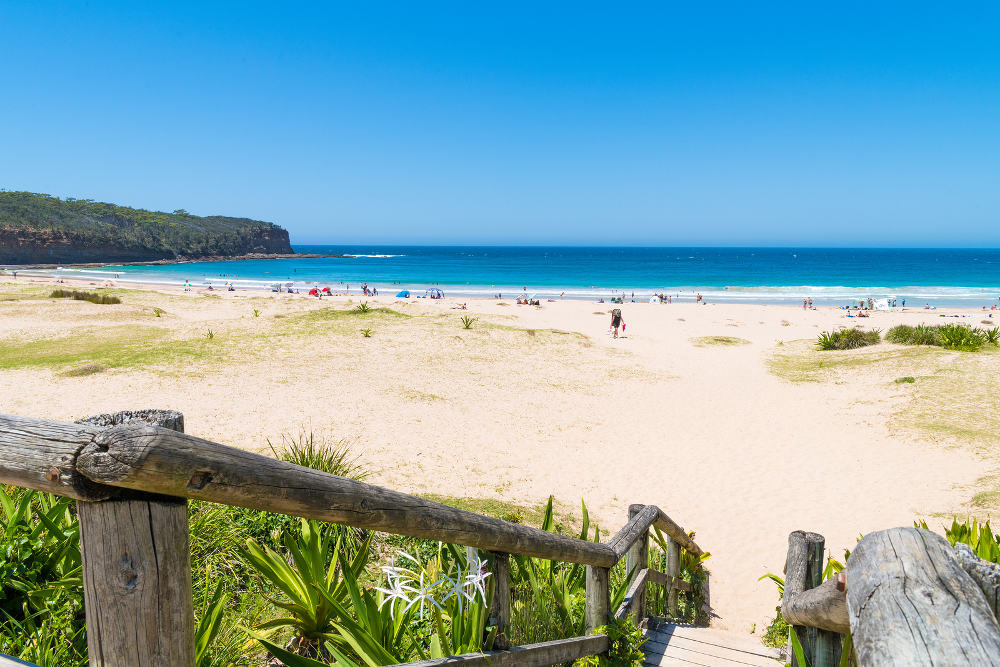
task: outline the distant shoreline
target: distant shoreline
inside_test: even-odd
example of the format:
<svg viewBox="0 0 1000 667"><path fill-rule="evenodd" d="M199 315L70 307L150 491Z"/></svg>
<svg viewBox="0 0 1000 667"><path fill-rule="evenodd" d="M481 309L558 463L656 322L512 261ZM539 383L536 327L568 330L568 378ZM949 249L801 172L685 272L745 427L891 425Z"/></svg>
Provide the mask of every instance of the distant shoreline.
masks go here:
<svg viewBox="0 0 1000 667"><path fill-rule="evenodd" d="M167 259L123 262L110 261L77 263L45 263L23 264L4 264L0 269L11 267L6 270L39 269L54 269L62 267L87 268L110 266L144 266L167 265L204 262L214 262L286 259L348 258L354 258L356 255L341 254L291 253L275 254L259 253L252 253L243 255L223 256L216 255L193 257L183 257Z"/></svg>

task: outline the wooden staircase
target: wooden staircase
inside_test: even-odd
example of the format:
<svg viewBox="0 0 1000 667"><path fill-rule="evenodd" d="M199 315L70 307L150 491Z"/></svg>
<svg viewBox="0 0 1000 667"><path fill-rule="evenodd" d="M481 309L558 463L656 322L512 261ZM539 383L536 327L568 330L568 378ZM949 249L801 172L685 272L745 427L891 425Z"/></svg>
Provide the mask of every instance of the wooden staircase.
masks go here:
<svg viewBox="0 0 1000 667"><path fill-rule="evenodd" d="M728 667L743 665L774 667L780 659L780 651L764 646L751 637L743 638L719 630L682 624L660 623L650 619L644 633L648 640L641 646L646 657L643 664L649 666L672 665L702 665L708 667Z"/></svg>

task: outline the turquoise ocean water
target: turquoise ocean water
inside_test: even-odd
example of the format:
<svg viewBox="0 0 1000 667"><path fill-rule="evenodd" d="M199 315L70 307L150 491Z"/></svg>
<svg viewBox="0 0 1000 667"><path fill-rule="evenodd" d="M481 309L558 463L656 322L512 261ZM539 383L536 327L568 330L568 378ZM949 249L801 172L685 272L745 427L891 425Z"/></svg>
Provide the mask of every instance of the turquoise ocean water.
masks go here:
<svg viewBox="0 0 1000 667"><path fill-rule="evenodd" d="M699 292L710 302L797 303L810 296L817 304L840 305L861 297L906 297L908 305L973 306L1000 304L1000 249L694 248L373 246L295 246L296 252L353 255L349 258L259 260L191 263L155 266L110 266L98 268L65 268L48 273L105 280L119 274L119 282L135 281L220 286L230 281L238 288L270 289L271 285L292 283L295 287L328 286L341 292L349 284L354 294L363 282L393 295L404 287L421 296L427 286L439 286L447 296L516 296L525 290L540 297L597 298L623 292L639 299L661 291L686 301Z"/></svg>

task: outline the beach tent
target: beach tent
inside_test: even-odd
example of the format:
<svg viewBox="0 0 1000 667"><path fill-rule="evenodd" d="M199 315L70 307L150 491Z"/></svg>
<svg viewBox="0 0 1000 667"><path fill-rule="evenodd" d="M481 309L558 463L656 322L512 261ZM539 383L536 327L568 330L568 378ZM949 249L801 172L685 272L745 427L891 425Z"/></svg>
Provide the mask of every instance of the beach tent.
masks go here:
<svg viewBox="0 0 1000 667"><path fill-rule="evenodd" d="M873 304L875 310L882 311L886 311L890 310L889 302L888 299L876 299Z"/></svg>
<svg viewBox="0 0 1000 667"><path fill-rule="evenodd" d="M659 302L659 298L658 296L654 294L649 298L649 302L650 304L654 304Z"/></svg>
<svg viewBox="0 0 1000 667"><path fill-rule="evenodd" d="M438 288L431 287L425 290L425 298L440 299L444 297L443 291Z"/></svg>
<svg viewBox="0 0 1000 667"><path fill-rule="evenodd" d="M403 298L409 298L411 293L407 290L403 290L397 294L396 297Z"/></svg>

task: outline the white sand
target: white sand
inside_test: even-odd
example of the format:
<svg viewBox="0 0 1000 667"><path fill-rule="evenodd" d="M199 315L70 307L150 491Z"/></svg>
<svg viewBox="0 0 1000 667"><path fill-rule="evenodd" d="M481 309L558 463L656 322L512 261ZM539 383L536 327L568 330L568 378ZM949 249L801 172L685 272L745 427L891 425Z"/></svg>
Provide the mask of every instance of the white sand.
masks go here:
<svg viewBox="0 0 1000 667"><path fill-rule="evenodd" d="M847 320L839 310L745 305L623 304L627 337L613 341L607 334L611 304L580 302L543 303L542 309L469 300L470 314L513 327L578 331L588 338L482 327L462 330L452 299L396 306L405 312L429 315L377 326L373 338L341 335L275 338L264 350L250 346L238 362L173 375L154 370L112 370L85 377L62 377L47 369L0 370L0 411L67 421L97 412L146 407L183 410L189 433L256 450L268 439L304 428L348 438L377 472L375 482L406 491L501 498L527 504L540 503L551 493L572 508L583 498L604 528L614 531L625 521L629 503L655 503L685 528L697 531L696 541L711 553L712 597L717 626L746 633L771 619L777 599L773 583L756 581L765 572L782 572L788 532L800 528L822 533L837 558L864 532L911 523L917 515L958 510L969 500L977 479L994 467L967 449L893 434L887 421L909 401L906 392L863 368L839 382L793 384L770 373L767 361L779 342L814 338L819 331L857 323L886 329L894 323L942 322L937 312L874 313L869 320ZM249 327L280 327L271 316L347 302L344 298L317 300L308 297L232 294L210 299L199 293L127 295L123 306L41 301L0 302L0 341L63 335L81 326L164 325L180 336L215 328L221 343ZM750 345L697 347L689 339L713 335L738 336ZM155 319L148 314L160 298L168 316ZM248 316L251 306L265 310L261 319ZM369 303L395 304L394 297L378 297Z"/></svg>

